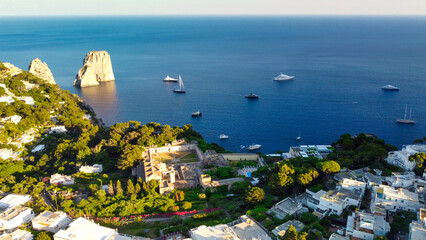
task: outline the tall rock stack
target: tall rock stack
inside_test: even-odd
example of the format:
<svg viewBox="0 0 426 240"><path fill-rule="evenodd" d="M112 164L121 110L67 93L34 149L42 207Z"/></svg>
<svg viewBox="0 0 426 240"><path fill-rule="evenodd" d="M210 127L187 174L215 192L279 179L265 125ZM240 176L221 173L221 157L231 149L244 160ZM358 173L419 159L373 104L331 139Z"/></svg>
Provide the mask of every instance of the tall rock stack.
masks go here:
<svg viewBox="0 0 426 240"><path fill-rule="evenodd" d="M111 59L109 53L105 51L90 51L86 56L83 63L83 67L79 71L74 82L74 86L82 87L86 87L99 85L99 82L114 81L115 79L112 67Z"/></svg>
<svg viewBox="0 0 426 240"><path fill-rule="evenodd" d="M52 84L56 84L53 75L48 66L45 62L42 62L39 58L35 58L30 63L28 71L37 77L43 79L48 83Z"/></svg>

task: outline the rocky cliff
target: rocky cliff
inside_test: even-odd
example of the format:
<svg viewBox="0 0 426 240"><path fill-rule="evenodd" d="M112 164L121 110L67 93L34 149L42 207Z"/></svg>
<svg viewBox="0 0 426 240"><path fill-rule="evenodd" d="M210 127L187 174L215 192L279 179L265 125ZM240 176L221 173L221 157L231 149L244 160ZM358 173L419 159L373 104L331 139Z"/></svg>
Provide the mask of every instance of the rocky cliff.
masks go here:
<svg viewBox="0 0 426 240"><path fill-rule="evenodd" d="M83 67L79 71L74 82L74 86L84 87L93 86L99 85L99 82L112 81L116 80L113 73L111 60L109 53L105 51L90 51L86 56L83 63Z"/></svg>
<svg viewBox="0 0 426 240"><path fill-rule="evenodd" d="M56 84L53 75L50 70L48 66L45 62L42 62L39 58L35 58L30 63L28 71L36 76L37 77L46 80L46 82L52 84Z"/></svg>

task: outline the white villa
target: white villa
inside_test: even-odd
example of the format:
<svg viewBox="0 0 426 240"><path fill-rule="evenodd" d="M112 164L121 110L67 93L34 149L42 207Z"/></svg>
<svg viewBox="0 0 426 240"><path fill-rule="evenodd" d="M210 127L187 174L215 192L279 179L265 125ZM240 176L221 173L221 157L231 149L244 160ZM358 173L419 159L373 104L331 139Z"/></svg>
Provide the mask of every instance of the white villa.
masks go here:
<svg viewBox="0 0 426 240"><path fill-rule="evenodd" d="M404 145L401 151L392 151L388 153L388 158L387 156L386 161L390 164L398 166L402 168L407 171L411 171L415 168L416 164L415 161L409 161L409 157L414 154L422 152L426 152L426 145L419 144L415 145Z"/></svg>
<svg viewBox="0 0 426 240"><path fill-rule="evenodd" d="M385 236L390 230L390 224L386 221L384 217L376 215L360 212L353 212L352 215L348 216L346 230L346 236L354 237L360 239L373 240L375 236Z"/></svg>
<svg viewBox="0 0 426 240"><path fill-rule="evenodd" d="M410 225L409 240L424 240L426 235L426 209L423 209L422 207L418 213L418 217L417 221L413 221Z"/></svg>
<svg viewBox="0 0 426 240"><path fill-rule="evenodd" d="M3 230L11 230L20 226L21 224L30 222L33 217L34 219L34 214L31 208L25 207L20 205L10 208L7 210L0 214L0 229Z"/></svg>
<svg viewBox="0 0 426 240"><path fill-rule="evenodd" d="M74 184L74 178L70 176L66 175L62 175L57 173L52 175L50 180L50 184L66 185L70 185Z"/></svg>
<svg viewBox="0 0 426 240"><path fill-rule="evenodd" d="M67 128L66 130L65 126L57 126L50 128L49 133L49 134L58 133L65 133L67 132Z"/></svg>
<svg viewBox="0 0 426 240"><path fill-rule="evenodd" d="M80 172L87 173L101 173L103 170L102 164L95 164L91 166L90 165L88 166L81 166L79 170Z"/></svg>
<svg viewBox="0 0 426 240"><path fill-rule="evenodd" d="M16 194L9 194L0 200L0 213L5 211L16 206L25 204L26 203L31 200L31 196L30 195Z"/></svg>
<svg viewBox="0 0 426 240"><path fill-rule="evenodd" d="M224 224L220 224L214 226L208 227L204 225L202 225L196 228L194 228L189 231L191 239L196 240L220 240L224 239L229 240L239 240L239 239L235 232L228 225Z"/></svg>
<svg viewBox="0 0 426 240"><path fill-rule="evenodd" d="M54 233L55 233L64 228L68 226L72 221L72 219L68 217L66 213L62 212L55 212L45 211L32 220L32 225L33 229L40 231L48 231Z"/></svg>
<svg viewBox="0 0 426 240"><path fill-rule="evenodd" d="M319 159L323 159L327 158L328 154L332 152L334 148L330 145L302 145L298 146L290 147L289 151L290 157L294 158L298 156L303 157L301 158L315 157Z"/></svg>
<svg viewBox="0 0 426 240"><path fill-rule="evenodd" d="M382 213L383 214L386 210L394 212L398 210L402 210L415 212L424 206L419 201L418 193L411 192L406 189L402 188L396 188L389 186L385 185L381 185L377 187L373 187L372 192L372 197L370 209L376 214Z"/></svg>
<svg viewBox="0 0 426 240"><path fill-rule="evenodd" d="M415 176L414 172L409 172L403 173L393 172L391 176L392 177L388 177L385 179L389 182L392 187L402 187L404 188L408 187L413 186L416 179L415 180Z"/></svg>

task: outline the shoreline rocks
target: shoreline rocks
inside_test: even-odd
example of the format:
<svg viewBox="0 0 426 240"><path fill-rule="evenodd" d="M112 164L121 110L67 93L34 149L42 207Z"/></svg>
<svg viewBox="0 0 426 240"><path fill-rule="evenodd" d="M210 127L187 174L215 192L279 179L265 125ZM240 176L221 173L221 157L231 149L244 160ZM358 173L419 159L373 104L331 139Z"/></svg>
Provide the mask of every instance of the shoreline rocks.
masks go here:
<svg viewBox="0 0 426 240"><path fill-rule="evenodd" d="M38 58L36 58L32 60L29 66L28 71L37 77L43 79L48 83L52 84L56 84L52 73L51 72L51 71L46 63L47 62L43 62Z"/></svg>
<svg viewBox="0 0 426 240"><path fill-rule="evenodd" d="M105 51L90 51L86 56L83 62L83 67L79 71L74 82L74 86L81 87L86 87L99 85L100 82L114 81L115 79L112 67L111 59L109 53Z"/></svg>

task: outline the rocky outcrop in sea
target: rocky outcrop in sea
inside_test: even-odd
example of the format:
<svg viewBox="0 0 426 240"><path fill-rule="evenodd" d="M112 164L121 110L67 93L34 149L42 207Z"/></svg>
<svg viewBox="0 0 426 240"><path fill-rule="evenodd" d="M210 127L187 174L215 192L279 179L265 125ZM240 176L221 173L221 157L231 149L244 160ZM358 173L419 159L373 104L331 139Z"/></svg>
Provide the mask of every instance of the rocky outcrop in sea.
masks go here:
<svg viewBox="0 0 426 240"><path fill-rule="evenodd" d="M56 84L53 75L46 62L42 62L39 58L36 58L32 60L29 66L28 71L37 77L43 79L48 83L52 84Z"/></svg>
<svg viewBox="0 0 426 240"><path fill-rule="evenodd" d="M105 51L90 51L86 56L83 63L83 67L79 71L74 82L74 86L82 87L86 87L99 85L100 82L114 81L115 79L112 67L111 59L109 53Z"/></svg>

